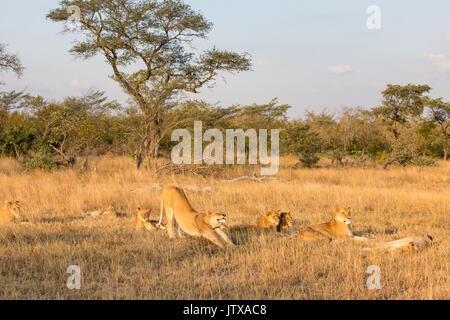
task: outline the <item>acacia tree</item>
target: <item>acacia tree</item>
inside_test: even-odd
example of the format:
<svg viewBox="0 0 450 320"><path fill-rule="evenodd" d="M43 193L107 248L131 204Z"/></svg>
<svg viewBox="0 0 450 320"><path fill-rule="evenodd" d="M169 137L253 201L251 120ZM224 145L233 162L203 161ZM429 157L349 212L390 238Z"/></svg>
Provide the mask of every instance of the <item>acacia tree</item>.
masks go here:
<svg viewBox="0 0 450 320"><path fill-rule="evenodd" d="M30 129L23 126L11 126L6 124L10 111L21 109L27 96L28 95L23 92L10 91L12 92L0 92L0 154L18 157L29 149L34 137ZM24 67L22 65L20 60L17 55L8 53L4 44L0 44L0 72L7 72L12 71L20 78L23 74ZM0 86L4 83L0 82Z"/></svg>
<svg viewBox="0 0 450 320"><path fill-rule="evenodd" d="M97 0L62 0L58 8L50 11L46 18L56 22L64 22L69 20L71 16L67 9L71 6L77 6L80 10L80 27L78 31L83 35L83 40L78 41L70 51L75 56L88 59L99 54L103 55L113 71L112 77L137 104L144 117L144 125L140 151L136 158L138 169L143 157L147 157L151 160L159 157L159 144L164 134L163 127L169 127L163 121L164 113L173 106L172 99L181 92L197 93L199 89L213 82L220 71L237 72L249 70L251 66L249 55L212 49L196 55L188 49L193 40L205 38L212 28L212 23L181 0L111 0L107 1ZM134 73L125 71L135 68ZM66 27L66 32L71 31Z"/></svg>
<svg viewBox="0 0 450 320"><path fill-rule="evenodd" d="M233 118L232 125L239 128L268 129L277 128L286 124L287 120L287 111L292 108L291 106L286 104L280 105L278 98L274 98L269 103L260 105L256 104L240 107L238 109L237 115Z"/></svg>
<svg viewBox="0 0 450 320"><path fill-rule="evenodd" d="M41 96L27 98L27 108L31 113L35 130L39 138L36 148L41 155L45 155L55 153L60 156L65 164L74 165L78 154L102 134L101 129L98 125L94 127L94 125L99 123L103 117L112 111L118 109L119 105L114 101L108 101L103 92L99 91L90 91L80 97L70 97L66 98L61 102L47 102Z"/></svg>
<svg viewBox="0 0 450 320"><path fill-rule="evenodd" d="M15 108L20 109L19 105L27 95L22 92L18 92L12 91L10 92L0 92L0 129L4 130L3 129L2 124L2 120L5 116L10 110ZM5 72L12 71L20 78L23 74L24 67L22 65L17 55L11 54L6 51L6 45L0 43L0 72ZM0 82L0 86L4 83Z"/></svg>
<svg viewBox="0 0 450 320"><path fill-rule="evenodd" d="M417 85L409 84L405 86L388 84L387 89L382 92L383 98L381 107L374 108L374 114L382 117L390 126L396 140L399 140L400 133L397 126L407 122L408 118L420 116L423 112L425 104L423 94L427 93L432 89L427 85Z"/></svg>
<svg viewBox="0 0 450 320"><path fill-rule="evenodd" d="M11 71L15 73L19 78L22 76L24 68L21 63L17 55L8 53L6 50L6 45L2 44L0 44L0 72L6 71L5 72Z"/></svg>
<svg viewBox="0 0 450 320"><path fill-rule="evenodd" d="M450 127L450 121L449 123L450 115L450 103L444 102L441 97L438 99L426 99L426 104L430 111L430 117L432 122L437 123L440 127L445 139L444 144L444 160L447 160L448 156L448 146L450 143L450 134L448 131Z"/></svg>
<svg viewBox="0 0 450 320"><path fill-rule="evenodd" d="M394 141L392 145L392 150L390 158L384 165L385 170L390 165L397 162L403 164L409 161L414 157L411 144L400 140L400 135L399 126L409 121L422 115L424 110L426 98L423 95L432 89L427 85L417 85L409 84L405 86L388 84L387 89L382 92L383 98L381 106L373 109L373 114L382 118L388 125L394 136Z"/></svg>
<svg viewBox="0 0 450 320"><path fill-rule="evenodd" d="M30 96L24 92L26 91L15 92L17 91L11 91L9 92L0 92L0 111L4 112L5 113L12 111L21 109L25 107L26 105L26 99Z"/></svg>

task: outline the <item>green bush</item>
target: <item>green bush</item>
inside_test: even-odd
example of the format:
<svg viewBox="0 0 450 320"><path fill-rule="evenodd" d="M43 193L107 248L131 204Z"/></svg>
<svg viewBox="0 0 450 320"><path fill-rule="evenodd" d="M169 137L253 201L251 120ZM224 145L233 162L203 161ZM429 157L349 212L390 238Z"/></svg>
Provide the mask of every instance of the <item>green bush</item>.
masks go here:
<svg viewBox="0 0 450 320"><path fill-rule="evenodd" d="M311 168L315 166L320 159L318 155L320 153L323 143L322 139L320 137L319 133L311 131L311 126L300 123L296 123L282 131L282 139L284 152L291 152L298 156L301 164L307 168Z"/></svg>
<svg viewBox="0 0 450 320"><path fill-rule="evenodd" d="M25 167L27 170L40 169L47 171L49 171L53 170L57 168L57 164L53 161L49 159L39 156L35 156L29 161L25 163Z"/></svg>
<svg viewBox="0 0 450 320"><path fill-rule="evenodd" d="M35 139L32 129L22 126L12 126L0 133L0 155L8 157L17 157L21 155L26 154L30 150Z"/></svg>

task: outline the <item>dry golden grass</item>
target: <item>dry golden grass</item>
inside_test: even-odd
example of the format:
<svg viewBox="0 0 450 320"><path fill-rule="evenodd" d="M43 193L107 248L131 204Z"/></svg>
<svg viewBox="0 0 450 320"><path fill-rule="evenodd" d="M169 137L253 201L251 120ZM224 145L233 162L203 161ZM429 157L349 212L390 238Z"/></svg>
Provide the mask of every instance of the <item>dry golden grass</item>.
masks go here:
<svg viewBox="0 0 450 320"><path fill-rule="evenodd" d="M219 180L179 176L156 177L147 171L136 173L130 158L100 158L90 164L98 170L82 174L77 169L52 172L23 172L18 164L10 160L0 160L0 200L21 200L23 213L33 224L0 226L0 299L449 299L449 234L450 164L441 163L437 168L397 168L386 171L379 169L327 169L307 170L283 168L278 176L287 182L267 183L242 182L225 185ZM326 221L331 217L335 206L352 206L354 215L353 229L357 234L382 240L390 240L410 236L432 235L436 242L433 247L413 256L363 251L364 243L355 242L333 243L304 243L292 237L280 237L276 235L255 235L235 248L220 250L203 240L189 238L169 240L165 232L136 232L134 220L136 207L153 208L155 219L159 211L160 191L130 192L158 183L183 187L191 184L214 187L210 193L186 191L196 210L221 210L229 214L229 225L252 223L266 210L275 209L292 211L296 226ZM111 203L119 212L127 212L129 217L120 219L84 219L84 211L107 208ZM377 264L382 270L382 290L369 292L366 287L366 268ZM79 265L82 271L82 290L69 291L66 286L66 268L71 265ZM230 168L230 178L252 172L248 167Z"/></svg>

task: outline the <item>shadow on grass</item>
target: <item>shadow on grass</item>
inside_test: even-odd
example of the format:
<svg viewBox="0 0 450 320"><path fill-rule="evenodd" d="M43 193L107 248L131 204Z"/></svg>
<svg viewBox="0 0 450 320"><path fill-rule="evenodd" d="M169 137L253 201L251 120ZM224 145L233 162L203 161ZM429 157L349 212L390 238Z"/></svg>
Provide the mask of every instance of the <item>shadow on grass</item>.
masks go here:
<svg viewBox="0 0 450 320"><path fill-rule="evenodd" d="M38 223L47 224L66 223L76 221L86 220L85 219L84 217L71 217L63 218L53 217L51 218L41 218L38 222Z"/></svg>

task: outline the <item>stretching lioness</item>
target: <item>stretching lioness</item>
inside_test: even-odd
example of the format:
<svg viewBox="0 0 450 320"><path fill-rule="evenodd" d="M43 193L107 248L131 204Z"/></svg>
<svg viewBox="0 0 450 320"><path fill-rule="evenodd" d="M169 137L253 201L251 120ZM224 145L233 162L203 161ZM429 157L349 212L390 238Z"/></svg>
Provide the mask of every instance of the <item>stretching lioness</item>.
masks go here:
<svg viewBox="0 0 450 320"><path fill-rule="evenodd" d="M12 202L8 201L5 201L5 206L1 209L0 210L0 225L16 222L14 223L25 222L27 221L21 217L20 212L21 210L19 201Z"/></svg>
<svg viewBox="0 0 450 320"><path fill-rule="evenodd" d="M329 222L321 224L304 227L299 230L298 237L302 239L309 240L327 240L331 241L336 240L344 240L348 239L363 240L367 240L367 238L359 237L354 235L350 228L351 220L351 208L341 209L336 208L335 211L335 216L333 220Z"/></svg>
<svg viewBox="0 0 450 320"><path fill-rule="evenodd" d="M222 229L226 222L226 214L207 212L206 214L202 214L195 211L189 202L183 190L176 187L168 187L163 190L161 204L161 213L159 225L161 225L163 217L165 211L167 219L167 230L170 238L175 238L175 224L178 237L182 237L181 230L193 237L203 237L209 240L218 246L223 247L227 245L234 246L233 243Z"/></svg>
<svg viewBox="0 0 450 320"><path fill-rule="evenodd" d="M158 229L165 229L165 227L162 227L159 223L158 225L158 221L150 220L151 209L146 210L139 208L137 209L136 224L136 229L144 228L149 231L154 231Z"/></svg>

